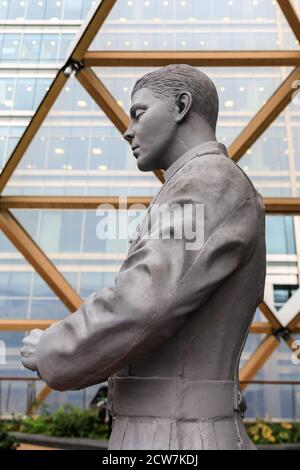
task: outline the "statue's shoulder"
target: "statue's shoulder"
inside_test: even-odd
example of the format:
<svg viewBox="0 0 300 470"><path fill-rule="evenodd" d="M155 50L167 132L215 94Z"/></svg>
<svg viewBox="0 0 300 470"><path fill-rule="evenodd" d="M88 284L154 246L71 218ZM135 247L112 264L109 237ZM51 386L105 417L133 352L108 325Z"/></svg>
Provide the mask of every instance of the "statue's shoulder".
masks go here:
<svg viewBox="0 0 300 470"><path fill-rule="evenodd" d="M206 154L192 159L179 169L173 177L168 182L159 197L159 201L167 201L171 199L180 199L201 200L209 201L213 204L218 204L219 198L223 201L228 201L228 207L237 204L239 201L244 200L249 196L253 195L256 191L252 183L242 170L230 158L225 155L217 154Z"/></svg>
<svg viewBox="0 0 300 470"><path fill-rule="evenodd" d="M252 182L248 176L240 166L230 158L228 156L221 154L208 154L192 160L190 168L189 167L190 173L194 174L196 178L200 176L205 175L213 181L215 181L225 185L231 181L239 184L241 190L248 190L257 192Z"/></svg>

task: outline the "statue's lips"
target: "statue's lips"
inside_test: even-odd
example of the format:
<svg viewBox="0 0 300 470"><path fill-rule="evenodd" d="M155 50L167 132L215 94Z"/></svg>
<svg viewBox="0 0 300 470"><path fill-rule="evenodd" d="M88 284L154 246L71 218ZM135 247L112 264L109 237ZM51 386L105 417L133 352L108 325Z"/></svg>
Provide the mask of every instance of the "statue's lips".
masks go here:
<svg viewBox="0 0 300 470"><path fill-rule="evenodd" d="M139 153L140 147L137 147L133 150L133 154L136 158L138 151Z"/></svg>

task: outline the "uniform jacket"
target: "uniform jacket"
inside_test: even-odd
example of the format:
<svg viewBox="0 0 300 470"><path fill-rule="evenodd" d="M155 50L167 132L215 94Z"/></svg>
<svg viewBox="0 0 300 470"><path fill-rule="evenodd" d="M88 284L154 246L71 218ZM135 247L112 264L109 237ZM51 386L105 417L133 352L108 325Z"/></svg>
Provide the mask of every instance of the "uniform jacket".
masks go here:
<svg viewBox="0 0 300 470"><path fill-rule="evenodd" d="M115 416L109 449L253 449L242 424L238 383L239 360L257 306L263 299L265 276L264 206L261 197L245 174L228 156L226 146L216 141L209 141L196 146L181 156L165 173L166 180L149 207L146 215L130 245L128 253L115 280L115 287L102 289L92 294L74 314L48 328L42 336L37 351L38 372L49 386L57 390L80 389L100 382L109 376L111 412ZM171 217L161 228L158 222L158 207L163 204L174 205L197 204L204 207L204 241L198 250L186 250L186 238L163 238L163 232L168 229L174 235L180 220ZM149 229L149 214L154 222Z"/></svg>

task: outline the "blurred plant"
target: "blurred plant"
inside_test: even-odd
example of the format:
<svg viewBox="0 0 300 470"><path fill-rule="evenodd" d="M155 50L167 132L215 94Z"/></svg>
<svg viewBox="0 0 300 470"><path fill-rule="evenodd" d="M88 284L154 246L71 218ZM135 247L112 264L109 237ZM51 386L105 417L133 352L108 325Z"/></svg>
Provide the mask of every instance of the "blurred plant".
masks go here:
<svg viewBox="0 0 300 470"><path fill-rule="evenodd" d="M64 437L76 437L102 439L108 439L108 424L100 421L97 409L85 410L69 405L64 405L56 410L54 413L50 413L47 407L43 406L41 410L41 414L32 416L16 417L14 415L12 420L6 423L6 429L10 431L27 433L32 434L44 434L49 436Z"/></svg>
<svg viewBox="0 0 300 470"><path fill-rule="evenodd" d="M19 445L19 443L16 438L8 433L4 422L0 420L0 450L16 450Z"/></svg>
<svg viewBox="0 0 300 470"><path fill-rule="evenodd" d="M247 431L250 438L256 444L264 445L265 444L272 444L295 443L300 443L300 423L292 422L294 423L287 422L277 423L271 422L267 422L263 420L258 419L255 424L246 424Z"/></svg>

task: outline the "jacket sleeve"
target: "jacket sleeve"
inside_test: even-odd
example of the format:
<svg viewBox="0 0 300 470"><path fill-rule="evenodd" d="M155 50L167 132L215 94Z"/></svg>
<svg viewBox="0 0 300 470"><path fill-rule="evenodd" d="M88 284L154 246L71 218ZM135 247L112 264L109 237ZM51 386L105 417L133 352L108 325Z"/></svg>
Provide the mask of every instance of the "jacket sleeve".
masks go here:
<svg viewBox="0 0 300 470"><path fill-rule="evenodd" d="M170 230L171 235L176 232L176 224L180 222L175 218L164 224L162 229L155 224L151 230L158 235L141 238L123 263L115 281L115 287L102 289L92 294L75 313L48 328L42 336L37 349L37 362L39 374L51 388L58 390L80 389L100 382L146 352L168 339L183 325L188 314L203 304L220 284L247 260L254 248L255 233L258 228L255 193L249 190L249 183L239 176L239 182L229 189L220 168L209 168L203 173L203 188L199 191L199 178L195 181L186 181L186 174L166 191L169 206L190 202L204 204L204 242L200 248L193 250L186 250L186 238L163 239L163 230ZM207 183L207 172L211 174L211 185ZM192 184L197 184L197 192Z"/></svg>

